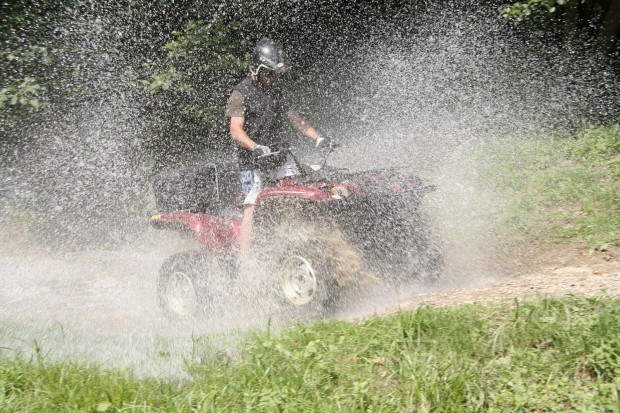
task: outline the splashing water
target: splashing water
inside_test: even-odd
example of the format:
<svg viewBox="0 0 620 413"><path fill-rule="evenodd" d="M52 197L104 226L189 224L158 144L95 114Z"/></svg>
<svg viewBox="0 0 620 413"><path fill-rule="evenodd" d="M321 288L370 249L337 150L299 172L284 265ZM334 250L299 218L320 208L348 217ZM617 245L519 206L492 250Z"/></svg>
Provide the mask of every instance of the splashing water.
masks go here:
<svg viewBox="0 0 620 413"><path fill-rule="evenodd" d="M86 49L84 84L66 86L97 88L100 92L61 113L46 112L42 121L23 130L27 142L19 151L2 154L9 161L0 167L0 223L5 229L1 235L0 268L3 283L0 293L0 327L0 347L17 348L23 337L46 337L58 358L80 353L111 364L132 365L145 375L182 370L181 356L191 350L191 331L179 331L162 318L156 303L156 273L164 259L175 252L198 248L197 241L166 232L158 233L146 227L146 219L153 206L148 187L151 160L145 156L141 145L151 132L142 115L148 101L130 69L135 63L121 42L103 34L125 30L135 34L135 27L119 26L115 20L88 14L63 30L67 39ZM477 166L469 155L480 142L565 130L588 118L605 118L616 114L618 82L585 53L570 53L557 46L534 47L512 32L487 8L460 10L437 4L418 15L405 16L369 30L367 39L354 39L328 53L329 60L312 63L295 84L295 100L313 122L344 142L344 147L329 160L331 164L361 170L392 165L429 178L440 188L428 197L425 208L446 247L448 266L444 281L434 288L474 285L504 272L496 257L503 252L489 229L504 201L478 183ZM384 300L398 299L384 292L357 304L355 311L371 311ZM220 333L265 322L241 314L242 322L228 321L217 329ZM221 2L216 14L230 12ZM124 24L137 24L135 15Z"/></svg>

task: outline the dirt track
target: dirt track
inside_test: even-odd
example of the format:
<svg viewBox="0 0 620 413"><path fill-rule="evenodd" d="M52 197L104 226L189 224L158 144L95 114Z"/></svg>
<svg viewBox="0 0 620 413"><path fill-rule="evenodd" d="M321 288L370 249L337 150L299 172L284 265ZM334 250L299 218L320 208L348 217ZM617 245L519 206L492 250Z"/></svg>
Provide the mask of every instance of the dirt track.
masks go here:
<svg viewBox="0 0 620 413"><path fill-rule="evenodd" d="M487 286L470 289L457 289L419 294L402 301L399 306L389 306L384 309L386 314L392 313L404 308L413 308L423 305L439 306L438 307L477 303L494 302L545 296L559 296L569 294L574 294L590 296L606 296L620 298L620 265L616 265L610 272L593 270L590 266L568 267L562 267L529 274L525 274L505 279Z"/></svg>
<svg viewBox="0 0 620 413"><path fill-rule="evenodd" d="M620 248L616 247L606 251L593 251L582 245L531 247L527 250L521 250L521 261L514 273L491 282L487 285L474 288L454 288L440 291L418 294L402 301L399 306L386 307L384 312L391 313L403 308L414 308L421 305L442 306L501 301L546 296L557 296L569 294L576 294L590 296L599 296L620 297Z"/></svg>

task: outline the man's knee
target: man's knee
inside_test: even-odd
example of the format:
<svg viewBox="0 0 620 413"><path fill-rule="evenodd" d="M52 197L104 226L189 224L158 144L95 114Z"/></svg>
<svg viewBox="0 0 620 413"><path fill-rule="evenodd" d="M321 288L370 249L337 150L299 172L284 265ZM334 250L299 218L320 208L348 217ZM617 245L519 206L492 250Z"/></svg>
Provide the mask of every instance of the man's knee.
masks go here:
<svg viewBox="0 0 620 413"><path fill-rule="evenodd" d="M255 205L251 204L252 205L245 205L244 207L243 216L243 220L245 221L249 221L253 219L254 209L255 211Z"/></svg>

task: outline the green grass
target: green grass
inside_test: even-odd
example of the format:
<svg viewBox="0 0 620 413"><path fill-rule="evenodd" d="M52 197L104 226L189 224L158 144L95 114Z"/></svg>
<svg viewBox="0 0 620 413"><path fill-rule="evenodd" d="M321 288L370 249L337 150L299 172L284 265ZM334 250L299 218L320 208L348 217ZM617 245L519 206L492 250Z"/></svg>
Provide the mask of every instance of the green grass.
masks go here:
<svg viewBox="0 0 620 413"><path fill-rule="evenodd" d="M485 181L496 187L509 201L505 217L499 226L502 231L512 231L512 235L524 235L529 238L555 242L566 242L570 240L585 241L594 248L604 248L610 245L620 245L620 124L610 126L585 128L575 136L563 138L547 138L525 139L494 143L485 146L478 154L478 161Z"/></svg>
<svg viewBox="0 0 620 413"><path fill-rule="evenodd" d="M194 412L363 412L547 411L620 412L620 300L569 296L562 298L488 306L465 306L447 309L422 308L385 318L371 318L357 323L331 322L291 326L276 334L264 332L253 335L240 345L234 359L224 353L206 351L201 362L188 365L191 380L139 379L127 371L108 371L96 366L48 361L38 356L28 360L4 356L0 361L0 412Z"/></svg>

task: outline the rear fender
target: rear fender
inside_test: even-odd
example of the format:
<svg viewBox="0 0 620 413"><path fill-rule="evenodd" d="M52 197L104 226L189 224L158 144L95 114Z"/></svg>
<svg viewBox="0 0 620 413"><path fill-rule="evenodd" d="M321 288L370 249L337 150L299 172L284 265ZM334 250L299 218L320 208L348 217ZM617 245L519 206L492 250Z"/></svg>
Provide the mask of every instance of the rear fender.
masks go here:
<svg viewBox="0 0 620 413"><path fill-rule="evenodd" d="M186 229L190 230L196 234L201 245L208 250L219 252L227 252L238 247L240 221L226 217L219 217L206 214L201 214L184 211L178 212L163 213L151 216L151 223L154 227L164 229Z"/></svg>

